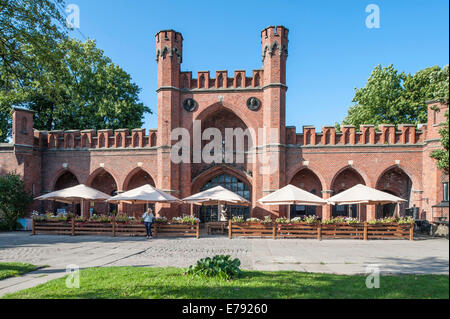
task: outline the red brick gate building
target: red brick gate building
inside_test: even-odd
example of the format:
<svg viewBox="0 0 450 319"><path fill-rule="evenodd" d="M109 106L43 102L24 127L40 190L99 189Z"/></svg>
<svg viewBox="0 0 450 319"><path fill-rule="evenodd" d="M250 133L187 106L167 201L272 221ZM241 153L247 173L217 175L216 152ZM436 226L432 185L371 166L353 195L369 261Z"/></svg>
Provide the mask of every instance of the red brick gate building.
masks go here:
<svg viewBox="0 0 450 319"><path fill-rule="evenodd" d="M33 129L33 111L13 109L13 139L11 144L0 144L0 174L15 170L23 176L28 190L35 196L48 192L82 183L110 194L125 191L149 183L182 198L215 185L221 184L249 199L253 205L248 209L234 208L234 213L261 217L271 214L275 217L287 215L287 206L262 207L255 201L270 192L290 183L326 198L360 183L394 194L407 200L401 210L415 206L420 209L421 217L430 220L434 217L432 206L442 201L443 182L448 182L429 155L435 149L440 147L438 124L445 121L444 112L449 106L430 101L427 123L422 125L379 125L377 131L373 125L362 125L359 132L352 126L341 126L341 132L336 132L334 126L323 126L320 132L315 127L303 126L302 132L285 125L287 83L286 78L286 63L288 55L288 29L281 26L265 28L261 33L262 51L262 68L249 75L239 69L230 74L225 70L212 74L208 71L201 71L195 74L181 70L183 51L183 36L174 30L161 31L156 34L156 62L158 66L158 128L147 131L143 129L40 131ZM222 133L227 128L253 128L256 133L250 137L254 153L266 152L274 156L279 166L275 172L265 173L260 162L251 162L246 159L243 163L174 163L171 159L171 146L178 141L170 139L172 130L181 127L187 129L191 137L195 135L194 120L201 120L201 129L218 128ZM298 206L291 208L291 215L315 213L325 219L335 215L345 215L352 213L353 207L310 207ZM95 204L94 211L101 213L113 209L132 214L141 214L143 207L123 204L113 208L105 204ZM158 206L157 212L168 217L191 213L189 205ZM368 219L379 218L393 209L387 206L375 208L370 205L363 209L362 217ZM33 208L41 211L54 209L56 204L35 202ZM258 128L272 128L270 142L262 140ZM200 151L192 142L191 159Z"/></svg>

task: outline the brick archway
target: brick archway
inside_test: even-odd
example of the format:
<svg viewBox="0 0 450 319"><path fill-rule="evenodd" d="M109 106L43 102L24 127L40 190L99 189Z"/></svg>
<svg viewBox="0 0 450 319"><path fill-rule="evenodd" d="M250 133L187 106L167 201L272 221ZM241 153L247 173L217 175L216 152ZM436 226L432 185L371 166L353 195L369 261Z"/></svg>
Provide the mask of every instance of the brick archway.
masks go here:
<svg viewBox="0 0 450 319"><path fill-rule="evenodd" d="M117 182L118 180L111 171L108 170L102 167L100 167L91 172L87 179L86 184L87 186L95 188L101 191L106 192L99 188L92 186L95 179L100 176L103 175L109 175L113 180L116 186L115 187L116 190L118 190L119 183Z"/></svg>
<svg viewBox="0 0 450 319"><path fill-rule="evenodd" d="M99 168L90 174L87 182L87 186L91 187L112 196L116 194L118 189L118 185L115 178L110 172L103 168ZM118 212L117 211L117 205L109 204L105 202L95 202L92 206L88 207L93 209L93 214L108 214L114 211Z"/></svg>
<svg viewBox="0 0 450 319"><path fill-rule="evenodd" d="M200 188L209 180L219 175L223 174L227 174L235 177L240 180L244 181L248 186L251 191L252 187L252 182L251 178L241 171L226 165L219 165L207 170L194 178L191 184L191 194L194 194L200 191Z"/></svg>
<svg viewBox="0 0 450 319"><path fill-rule="evenodd" d="M194 154L198 154L193 148L193 139L191 139L192 158L191 173L192 178L195 178L218 165L224 165L231 167L238 171L249 171L253 165L247 151L251 149L254 144L255 139L253 130L245 131L249 128L246 122L237 114L232 110L221 105L218 107L214 104L202 112L195 120L201 120L201 132L202 136L207 129L215 129L214 132L220 131L217 135L206 137L207 141L202 139L201 146L202 153L208 150L204 148L211 145L213 139L216 143L218 138L221 138L220 145L215 145L214 151L211 150L211 158L212 164L207 162L202 156L200 164L195 158ZM228 129L240 129L244 134L241 139L237 136L227 139ZM248 131L251 134L247 135Z"/></svg>
<svg viewBox="0 0 450 319"><path fill-rule="evenodd" d="M358 184L368 185L370 184L366 176L358 169L352 166L347 166L340 169L334 176L330 184L330 188L335 194L342 191L352 187ZM340 182L342 185L342 181L338 180L342 178L347 174L348 178L348 183L343 182L345 185L340 187L337 187ZM353 181L350 180L353 178Z"/></svg>
<svg viewBox="0 0 450 319"><path fill-rule="evenodd" d="M123 183L122 190L126 191L142 186L146 184L149 184L155 187L156 187L156 185L153 178L149 172L144 169L140 167L136 167L128 173Z"/></svg>
<svg viewBox="0 0 450 319"><path fill-rule="evenodd" d="M71 170L67 169L63 169L55 176L53 184L53 191L59 190L75 186L79 184L79 180L76 176ZM78 204L71 204L63 203L55 201L48 201L44 206L54 212L57 212L58 209L65 209L67 213L69 211L78 214L81 210Z"/></svg>
<svg viewBox="0 0 450 319"><path fill-rule="evenodd" d="M149 184L156 187L153 177L147 171L140 167L136 167L136 168L129 172L127 176L124 181L122 190L127 191L144 185ZM137 204L133 205L124 203L123 202L121 211L130 216L133 216L137 218L141 216L145 209L145 204ZM153 210L154 210L154 204L152 206Z"/></svg>
<svg viewBox="0 0 450 319"><path fill-rule="evenodd" d="M219 185L228 189L238 194L251 202L252 200L252 184L244 174L230 167L224 166L219 166L209 170L197 178L192 184L191 190L193 194ZM199 217L202 222L213 221L217 221L219 215L217 210L217 206L203 206L199 207L193 207L195 215ZM237 206L230 205L227 209L229 214L228 219L232 216L242 216L245 218L249 218L251 214L251 207Z"/></svg>
<svg viewBox="0 0 450 319"><path fill-rule="evenodd" d="M307 167L303 167L292 177L289 183L293 185L316 195L322 197L323 186L317 174ZM290 214L291 218L296 217L303 215L316 215L322 218L322 206L290 205L291 212Z"/></svg>
<svg viewBox="0 0 450 319"><path fill-rule="evenodd" d="M354 186L360 184L367 185L366 181L360 173L353 167L347 166L340 170L334 177L331 184L331 189L333 192L333 194L337 194ZM357 205L332 205L332 217L341 216L346 216L357 217ZM365 205L360 205L361 209L360 216L363 221L366 215L366 209Z"/></svg>
<svg viewBox="0 0 450 319"><path fill-rule="evenodd" d="M65 169L60 169L54 176L50 184L51 186L51 190L53 191L69 187L74 186L80 183L80 180L72 170L64 168ZM61 187L63 188L56 189L58 181L59 181L61 177L62 177L67 174L69 174L73 175L73 176L76 181L76 183L70 183L70 185L68 184L70 186Z"/></svg>
<svg viewBox="0 0 450 319"><path fill-rule="evenodd" d="M406 200L408 201L400 204L400 215L405 215L405 209L410 206L412 187L413 183L410 177L403 169L398 166L392 166L384 171L379 177L376 184L376 188L382 191L384 191ZM386 205L382 205L377 208L377 218L379 218L393 215L393 211L396 205L388 204Z"/></svg>
<svg viewBox="0 0 450 319"><path fill-rule="evenodd" d="M71 170L67 169L65 169L58 173L54 180L53 189L53 191L60 190L66 188L75 186L79 184L79 180L76 176Z"/></svg>
<svg viewBox="0 0 450 319"><path fill-rule="evenodd" d="M207 107L198 113L193 120L190 127L189 126L189 131L192 132L193 123L196 119L202 121L219 111L224 110L229 112L233 114L237 117L244 123L247 128L253 128L255 129L259 126L255 123L254 123L249 119L238 109L225 103L218 102L213 104L212 104ZM256 138L252 136L253 140Z"/></svg>

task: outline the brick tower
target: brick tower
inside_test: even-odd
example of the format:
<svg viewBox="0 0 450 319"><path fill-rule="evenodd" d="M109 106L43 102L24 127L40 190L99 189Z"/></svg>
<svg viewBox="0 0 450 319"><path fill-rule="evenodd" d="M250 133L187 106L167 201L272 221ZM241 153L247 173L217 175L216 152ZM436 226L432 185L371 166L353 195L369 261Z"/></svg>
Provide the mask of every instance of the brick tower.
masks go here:
<svg viewBox="0 0 450 319"><path fill-rule="evenodd" d="M271 153L277 153L277 164L279 168L271 174L262 174L263 185L263 189L265 193L276 190L286 185L285 176L285 123L286 93L287 89L286 82L286 62L288 54L288 29L282 26L270 26L261 31L262 53L262 57L264 74L263 87L263 125L265 128L276 129L277 133L276 135L267 132L266 134L271 137L266 144L265 150Z"/></svg>
<svg viewBox="0 0 450 319"><path fill-rule="evenodd" d="M158 100L157 112L158 122L158 132L157 141L158 151L157 155L158 159L158 171L156 184L163 190L170 192L179 190L179 165L172 163L170 157L170 146L172 143L170 139L170 134L173 128L179 127L180 123L180 92L179 88L180 76L180 67L182 60L182 43L183 39L181 34L173 30L164 30L156 33L156 59L158 66L158 86L157 90ZM172 195L179 196L175 191Z"/></svg>

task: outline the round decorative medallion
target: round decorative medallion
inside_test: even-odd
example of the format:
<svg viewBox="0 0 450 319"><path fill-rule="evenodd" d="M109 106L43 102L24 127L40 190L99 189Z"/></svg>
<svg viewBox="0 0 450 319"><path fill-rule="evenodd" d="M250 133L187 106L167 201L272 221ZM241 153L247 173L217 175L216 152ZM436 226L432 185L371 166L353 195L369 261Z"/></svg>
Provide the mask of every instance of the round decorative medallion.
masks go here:
<svg viewBox="0 0 450 319"><path fill-rule="evenodd" d="M196 101L195 100L191 98L188 98L184 100L183 106L186 111L190 112L194 111L197 105Z"/></svg>
<svg viewBox="0 0 450 319"><path fill-rule="evenodd" d="M261 103L259 99L255 97L251 97L247 100L247 104L246 102L248 109L249 109L253 111L257 111L260 107Z"/></svg>

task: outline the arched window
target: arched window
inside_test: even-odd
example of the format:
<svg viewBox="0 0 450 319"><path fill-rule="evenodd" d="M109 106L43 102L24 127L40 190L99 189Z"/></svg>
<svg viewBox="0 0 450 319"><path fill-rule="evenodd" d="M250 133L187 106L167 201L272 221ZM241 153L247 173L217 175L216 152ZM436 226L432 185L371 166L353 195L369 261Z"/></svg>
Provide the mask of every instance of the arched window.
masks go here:
<svg viewBox="0 0 450 319"><path fill-rule="evenodd" d="M250 201L251 197L250 191L248 185L244 182L235 177L228 174L222 174L213 178L207 182L201 187L200 191L204 191L219 185L227 189L232 191ZM215 206L201 206L200 211L200 218L201 222L218 221L218 208L215 204ZM250 211L249 207L243 206L228 206L227 209L228 214L228 218L232 218L234 216L243 216L245 219L250 218Z"/></svg>

